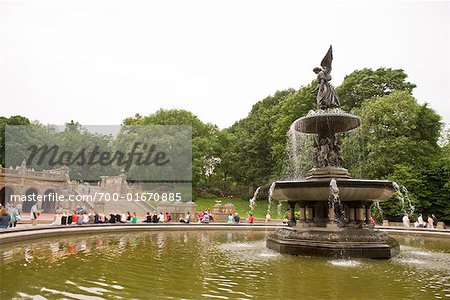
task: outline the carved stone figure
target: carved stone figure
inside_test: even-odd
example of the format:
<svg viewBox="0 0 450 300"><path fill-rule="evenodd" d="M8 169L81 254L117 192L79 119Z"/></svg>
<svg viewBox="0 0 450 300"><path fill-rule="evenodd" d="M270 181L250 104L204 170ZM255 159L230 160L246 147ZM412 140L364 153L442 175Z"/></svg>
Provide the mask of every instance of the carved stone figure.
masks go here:
<svg viewBox="0 0 450 300"><path fill-rule="evenodd" d="M340 143L338 139L333 135L331 136L318 136L314 143L316 150L314 154L314 160L316 167L320 168L329 166L336 167L341 167L342 159L342 153Z"/></svg>

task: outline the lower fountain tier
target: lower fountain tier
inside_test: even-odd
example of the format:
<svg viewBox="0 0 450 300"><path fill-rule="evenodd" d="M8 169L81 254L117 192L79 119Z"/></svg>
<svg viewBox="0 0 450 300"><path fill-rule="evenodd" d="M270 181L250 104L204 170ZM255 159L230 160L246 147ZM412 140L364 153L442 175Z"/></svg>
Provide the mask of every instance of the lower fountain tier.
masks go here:
<svg viewBox="0 0 450 300"><path fill-rule="evenodd" d="M268 238L266 243L267 247L283 254L287 254L307 256L316 256L342 258L342 257L361 258L372 258L385 259L390 258L398 254L400 250L398 242L384 233L376 230L368 229L357 229L339 228L330 230L317 228L313 229L291 228L283 228L272 234Z"/></svg>
<svg viewBox="0 0 450 300"><path fill-rule="evenodd" d="M291 181L279 181L275 182L275 187L273 193L272 199L280 201L298 202L309 201L328 201L330 192L330 178L318 178L318 179ZM339 190L339 197L341 202L354 201L365 201L369 202L376 201L384 201L390 198L394 193L394 187L392 181L382 180L368 180L354 179L336 178L337 186Z"/></svg>

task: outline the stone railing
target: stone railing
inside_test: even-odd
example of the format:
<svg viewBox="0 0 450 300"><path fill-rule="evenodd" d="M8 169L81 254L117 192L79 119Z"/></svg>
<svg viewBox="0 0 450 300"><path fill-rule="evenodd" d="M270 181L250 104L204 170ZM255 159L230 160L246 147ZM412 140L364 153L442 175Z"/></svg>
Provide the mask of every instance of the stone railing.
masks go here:
<svg viewBox="0 0 450 300"><path fill-rule="evenodd" d="M16 169L4 168L0 168L0 175L6 177L25 178L30 179L47 180L66 181L66 174L61 171L35 171L28 169L24 169L20 168Z"/></svg>

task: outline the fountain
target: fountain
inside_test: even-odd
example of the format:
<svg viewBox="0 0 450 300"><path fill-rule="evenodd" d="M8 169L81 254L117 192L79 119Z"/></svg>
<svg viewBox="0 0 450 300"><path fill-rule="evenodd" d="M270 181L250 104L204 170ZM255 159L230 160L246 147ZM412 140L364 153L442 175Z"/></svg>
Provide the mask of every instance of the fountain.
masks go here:
<svg viewBox="0 0 450 300"><path fill-rule="evenodd" d="M348 170L342 167L342 159L341 146L338 134L352 130L360 126L360 118L339 109L340 104L337 94L329 82L331 78L332 49L331 45L321 64L322 68L314 68L319 83L317 99L318 109L295 121L290 127L301 133L313 135L314 139L315 152L313 158L315 167L308 171L303 180L276 181L274 185L272 199L287 202L290 208L290 227L284 228L269 236L267 240L267 247L282 253L298 255L331 256L342 257L389 258L399 253L399 243L384 233L373 229L371 222L370 209L372 203L386 201L395 193L394 184L390 181L353 179ZM296 205L299 205L299 222L296 222L294 215Z"/></svg>

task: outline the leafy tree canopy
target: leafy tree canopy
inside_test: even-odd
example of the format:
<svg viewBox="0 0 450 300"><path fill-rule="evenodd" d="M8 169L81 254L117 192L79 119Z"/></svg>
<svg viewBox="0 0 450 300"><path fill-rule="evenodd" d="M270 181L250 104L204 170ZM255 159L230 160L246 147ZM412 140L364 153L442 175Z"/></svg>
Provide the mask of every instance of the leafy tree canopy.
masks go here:
<svg viewBox="0 0 450 300"><path fill-rule="evenodd" d="M381 68L374 70L365 67L364 69L355 71L345 77L343 83L336 89L340 98L342 108L349 111L353 109L361 107L362 103L366 100L391 94L396 91L404 91L411 94L416 85L407 81L407 74L401 69Z"/></svg>

